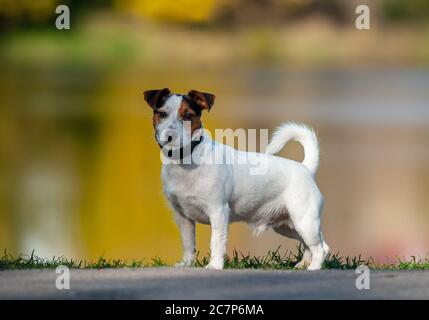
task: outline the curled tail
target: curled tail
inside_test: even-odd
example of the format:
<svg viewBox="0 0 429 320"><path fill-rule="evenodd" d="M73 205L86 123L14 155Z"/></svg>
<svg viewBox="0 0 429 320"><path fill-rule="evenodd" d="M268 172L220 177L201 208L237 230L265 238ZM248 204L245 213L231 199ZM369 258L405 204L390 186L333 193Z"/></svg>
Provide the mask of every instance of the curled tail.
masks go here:
<svg viewBox="0 0 429 320"><path fill-rule="evenodd" d="M317 137L314 131L310 128L302 124L300 124L289 122L290 123L285 123L276 129L266 151L267 154L275 154L281 150L290 140L294 140L300 143L304 149L305 156L302 164L306 166L313 175L316 173L319 163L319 147Z"/></svg>

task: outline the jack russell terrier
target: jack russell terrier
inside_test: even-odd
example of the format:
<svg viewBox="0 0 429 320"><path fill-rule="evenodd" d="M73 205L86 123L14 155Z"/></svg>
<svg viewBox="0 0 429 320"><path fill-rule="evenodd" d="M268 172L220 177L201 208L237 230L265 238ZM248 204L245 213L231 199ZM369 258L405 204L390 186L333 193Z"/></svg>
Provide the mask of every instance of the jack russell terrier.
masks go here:
<svg viewBox="0 0 429 320"><path fill-rule="evenodd" d="M171 93L168 88L144 91L145 100L153 110L153 124L155 131L155 137L165 156L165 150L172 157L173 150L183 160L190 157L199 159L199 164L195 161L163 163L161 176L165 195L173 211L180 230L184 256L176 266L192 266L195 258L195 222L211 225L210 261L206 268L219 269L224 268L229 222L244 221L253 226L257 232L271 228L277 233L300 241L305 249L302 260L295 266L299 268L308 266L308 270L320 270L330 248L323 239L320 218L323 206L323 197L316 184L315 177L319 162L319 149L316 135L313 130L303 125L292 123L285 123L276 130L268 146L265 154L240 151L212 140L202 129L201 115L203 110L209 111L214 103L215 95L194 90L185 95ZM302 163L273 155L281 150L289 140L295 140L302 144L306 155ZM264 174L251 174L250 161L261 155L265 155L266 169ZM213 163L210 159L214 152L223 159L228 158L234 160L227 163ZM249 161L242 161L243 157Z"/></svg>

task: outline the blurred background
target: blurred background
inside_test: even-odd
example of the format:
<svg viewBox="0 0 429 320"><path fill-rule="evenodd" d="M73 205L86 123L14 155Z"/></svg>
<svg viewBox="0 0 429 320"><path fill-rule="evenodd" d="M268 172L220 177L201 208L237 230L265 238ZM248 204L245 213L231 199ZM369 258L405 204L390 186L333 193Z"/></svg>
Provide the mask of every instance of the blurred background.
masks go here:
<svg viewBox="0 0 429 320"><path fill-rule="evenodd" d="M216 93L216 105L204 118L205 127L213 132L217 128L273 128L285 120L302 121L314 127L320 136L321 163L317 178L326 200L323 218L324 235L333 251L346 255L361 254L383 260L396 257L427 256L429 246L429 2L425 0L322 0L124 0L120 1L0 0L0 249L15 254L32 252L46 258L60 255L81 259L113 258L136 259L160 257L171 264L179 259L181 250L178 230L162 196L159 151L153 137L150 108L144 103L142 91L166 86L175 92L187 92L192 89ZM298 242L281 237L270 231L256 238L245 224L233 224L230 229L229 253L234 249L259 256L281 245L280 251L295 250ZM355 9L358 4L368 4L371 11L371 30L357 30ZM58 4L68 4L71 14L71 30L57 30L55 9ZM202 255L209 251L210 227L197 226L197 246ZM302 161L303 153L300 145L292 143L281 152L283 156Z"/></svg>

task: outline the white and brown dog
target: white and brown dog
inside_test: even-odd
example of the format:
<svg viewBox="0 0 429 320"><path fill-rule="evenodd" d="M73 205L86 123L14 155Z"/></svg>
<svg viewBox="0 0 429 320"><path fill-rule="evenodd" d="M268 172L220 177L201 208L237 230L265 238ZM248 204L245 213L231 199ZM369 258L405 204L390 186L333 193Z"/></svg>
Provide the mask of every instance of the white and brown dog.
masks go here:
<svg viewBox="0 0 429 320"><path fill-rule="evenodd" d="M323 204L323 198L317 186L314 178L319 162L319 150L316 134L306 126L290 123L281 125L274 134L265 154L266 169L264 174L250 174L250 164L242 159L253 160L262 153L243 152L214 141L202 130L201 115L203 110L210 111L215 99L215 95L194 90L185 95L173 94L166 88L159 90L144 91L145 100L153 110L153 124L157 141L161 148L171 156L173 150L178 150L180 160L195 156L200 161L164 163L162 167L162 178L164 192L175 214L175 219L180 229L183 248L183 258L176 266L192 266L195 258L195 222L211 225L211 257L207 268L223 269L229 223L237 221L247 222L259 231L269 228L280 234L300 241L304 244L305 250L303 258L295 267L308 266L308 270L319 270L330 249L323 239L320 220ZM305 157L302 163L280 157L274 156L291 138L299 142L304 146ZM221 159L234 159L238 161L212 162L213 152Z"/></svg>

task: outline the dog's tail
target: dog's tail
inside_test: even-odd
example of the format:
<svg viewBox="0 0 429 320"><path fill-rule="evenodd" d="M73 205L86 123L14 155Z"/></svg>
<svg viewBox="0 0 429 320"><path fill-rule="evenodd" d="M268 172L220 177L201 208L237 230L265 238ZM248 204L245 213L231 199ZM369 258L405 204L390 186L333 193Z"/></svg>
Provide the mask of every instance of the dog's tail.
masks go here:
<svg viewBox="0 0 429 320"><path fill-rule="evenodd" d="M306 166L313 175L316 173L319 163L319 147L316 132L303 124L289 122L283 124L276 129L266 151L267 154L276 154L286 145L288 141L293 140L298 141L303 146L305 155L304 159L302 163Z"/></svg>

